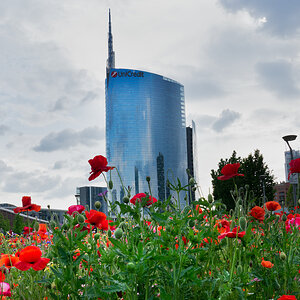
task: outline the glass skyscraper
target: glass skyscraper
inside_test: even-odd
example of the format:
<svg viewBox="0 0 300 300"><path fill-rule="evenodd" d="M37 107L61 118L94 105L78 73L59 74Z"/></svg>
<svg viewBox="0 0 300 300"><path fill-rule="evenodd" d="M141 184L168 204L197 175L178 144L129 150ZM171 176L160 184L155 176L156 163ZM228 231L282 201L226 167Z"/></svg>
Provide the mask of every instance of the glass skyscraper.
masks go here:
<svg viewBox="0 0 300 300"><path fill-rule="evenodd" d="M138 70L115 68L115 61L112 45L111 22L109 16L109 54L107 62L106 93L106 154L110 166L117 166L125 187L131 186L132 194L149 191L145 176L150 176L151 191L153 196L163 200L171 194L166 184L167 177L172 183L178 178L184 186L187 182L187 176L186 172L187 164L186 133L184 87L175 81L160 75ZM112 195L116 200L122 200L124 193L116 171L111 171L114 186Z"/></svg>

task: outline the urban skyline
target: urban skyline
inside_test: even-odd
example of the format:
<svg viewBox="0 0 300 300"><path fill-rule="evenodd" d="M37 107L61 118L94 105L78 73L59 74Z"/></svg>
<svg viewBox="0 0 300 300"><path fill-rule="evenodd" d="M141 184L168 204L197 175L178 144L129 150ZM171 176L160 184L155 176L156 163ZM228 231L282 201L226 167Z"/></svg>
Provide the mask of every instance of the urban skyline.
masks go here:
<svg viewBox="0 0 300 300"><path fill-rule="evenodd" d="M1 64L0 81L0 143L0 201L19 205L23 195L30 195L35 202L45 206L64 209L75 202L74 187L90 185L87 179L90 170L87 161L96 155L105 154L104 83L105 62L107 55L107 11L111 8L114 18L117 59L116 65L163 75L181 82L185 87L187 125L191 125L191 120L195 120L197 131L199 174L199 183L206 196L211 186L210 169L216 169L220 158L229 157L234 149L239 156L245 157L256 148L260 150L278 182L285 179L284 152L287 148L281 137L285 135L297 133L298 139L290 144L294 150L299 150L299 128L300 64L299 14L300 4L291 0L288 5L280 1L273 1L272 6L260 1L195 1L184 3L180 1L108 1L101 2L90 0L88 6L84 0L46 3L26 0L21 3L13 1L0 4L0 14L2 21L0 28ZM105 182L98 180L95 184L103 186Z"/></svg>

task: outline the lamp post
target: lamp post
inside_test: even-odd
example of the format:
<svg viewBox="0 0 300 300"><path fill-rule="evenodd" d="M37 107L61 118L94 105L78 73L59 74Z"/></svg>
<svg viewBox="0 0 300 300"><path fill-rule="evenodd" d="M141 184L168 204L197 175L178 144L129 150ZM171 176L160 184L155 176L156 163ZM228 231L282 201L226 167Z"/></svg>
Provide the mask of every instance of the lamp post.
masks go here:
<svg viewBox="0 0 300 300"><path fill-rule="evenodd" d="M75 194L76 202L77 205L81 204L80 203L80 194Z"/></svg>
<svg viewBox="0 0 300 300"><path fill-rule="evenodd" d="M266 198L265 187L265 181L266 175L260 175L260 180L262 184L263 190L263 204L267 203L266 202Z"/></svg>
<svg viewBox="0 0 300 300"><path fill-rule="evenodd" d="M293 157L293 151L289 143L291 141L295 140L297 137L297 135L287 135L282 137L283 139L287 144L290 150L290 151L291 160L295 159ZM295 207L297 203L296 194L297 184L293 183L292 182L293 190L293 195L294 205ZM293 177L293 174L292 175Z"/></svg>

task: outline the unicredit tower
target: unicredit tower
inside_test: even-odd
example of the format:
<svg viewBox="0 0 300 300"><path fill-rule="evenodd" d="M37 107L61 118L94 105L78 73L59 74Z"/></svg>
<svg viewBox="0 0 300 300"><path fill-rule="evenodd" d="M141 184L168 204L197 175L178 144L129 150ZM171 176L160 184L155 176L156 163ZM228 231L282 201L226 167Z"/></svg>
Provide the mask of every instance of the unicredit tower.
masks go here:
<svg viewBox="0 0 300 300"><path fill-rule="evenodd" d="M187 165L186 134L184 86L175 81L160 75L139 70L127 69L120 69L115 67L115 57L113 49L111 26L111 17L109 12L108 56L106 74L106 154L110 166L117 166L124 185L131 188L131 194L149 192L146 176L150 176L151 192L154 197L163 200L170 195L170 189L165 185L168 178L172 184L178 178L183 186L187 181L186 173ZM122 200L124 193L117 173L114 169L111 173L113 184L113 200Z"/></svg>

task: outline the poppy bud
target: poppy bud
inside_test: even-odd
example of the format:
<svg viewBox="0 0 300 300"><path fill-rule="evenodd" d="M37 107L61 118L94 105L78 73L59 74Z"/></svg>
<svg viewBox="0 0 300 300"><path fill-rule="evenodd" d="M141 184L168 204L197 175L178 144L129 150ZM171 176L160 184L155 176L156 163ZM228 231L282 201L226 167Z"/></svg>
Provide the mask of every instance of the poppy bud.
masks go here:
<svg viewBox="0 0 300 300"><path fill-rule="evenodd" d="M62 230L68 230L69 228L69 224L67 223L63 223L62 228Z"/></svg>
<svg viewBox="0 0 300 300"><path fill-rule="evenodd" d="M112 234L111 230L108 230L108 236L109 238L113 235Z"/></svg>
<svg viewBox="0 0 300 300"><path fill-rule="evenodd" d="M47 205L47 208L50 209L50 205Z"/></svg>
<svg viewBox="0 0 300 300"><path fill-rule="evenodd" d="M112 180L109 180L109 189L112 190L113 188L113 184Z"/></svg>
<svg viewBox="0 0 300 300"><path fill-rule="evenodd" d="M249 265L251 269L253 265L253 264L252 260L250 260Z"/></svg>
<svg viewBox="0 0 300 300"><path fill-rule="evenodd" d="M247 225L247 221L246 221L245 217L240 217L239 221L239 225L242 231L246 230Z"/></svg>
<svg viewBox="0 0 300 300"><path fill-rule="evenodd" d="M192 187L192 191L194 192L198 189L196 187Z"/></svg>
<svg viewBox="0 0 300 300"><path fill-rule="evenodd" d="M286 258L286 254L283 252L280 253L280 258L281 260L285 260Z"/></svg>
<svg viewBox="0 0 300 300"><path fill-rule="evenodd" d="M80 224L84 223L85 219L83 215L79 214L77 217L78 224L79 222Z"/></svg>
<svg viewBox="0 0 300 300"><path fill-rule="evenodd" d="M96 201L95 204L94 204L96 209L99 210L101 207L101 202L100 201Z"/></svg>
<svg viewBox="0 0 300 300"><path fill-rule="evenodd" d="M100 237L100 233L96 233L94 236L95 241L97 241Z"/></svg>
<svg viewBox="0 0 300 300"><path fill-rule="evenodd" d="M127 265L128 270L130 271L134 271L135 269L135 264L133 262L129 262Z"/></svg>
<svg viewBox="0 0 300 300"><path fill-rule="evenodd" d="M237 268L237 275L241 275L243 271L243 269L241 265L238 265Z"/></svg>
<svg viewBox="0 0 300 300"><path fill-rule="evenodd" d="M122 200L124 204L125 202L125 204L129 203L129 198L130 197L124 196Z"/></svg>
<svg viewBox="0 0 300 300"><path fill-rule="evenodd" d="M151 179L150 176L146 176L146 181L149 182L150 182Z"/></svg>
<svg viewBox="0 0 300 300"><path fill-rule="evenodd" d="M192 177L191 179L190 177L189 184L191 185L195 185L196 183L195 179Z"/></svg>
<svg viewBox="0 0 300 300"><path fill-rule="evenodd" d="M208 194L208 201L209 203L213 203L213 196L210 194Z"/></svg>
<svg viewBox="0 0 300 300"><path fill-rule="evenodd" d="M116 239L120 239L121 238L123 234L123 230L121 228L117 228L114 234L114 235Z"/></svg>
<svg viewBox="0 0 300 300"><path fill-rule="evenodd" d="M285 221L287 220L287 218L286 214L283 214L282 217L282 221L286 222Z"/></svg>

